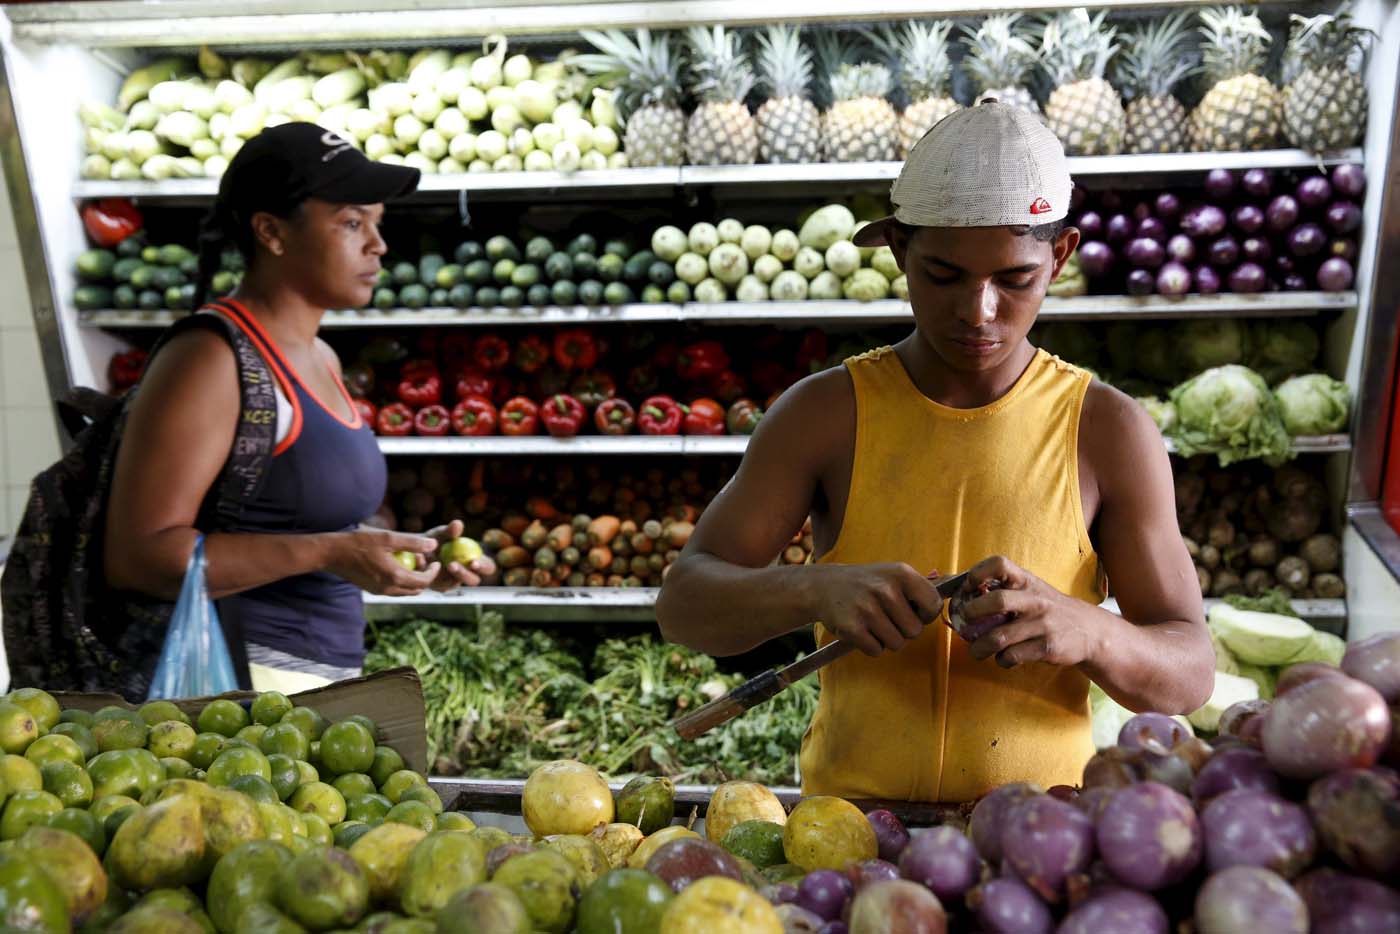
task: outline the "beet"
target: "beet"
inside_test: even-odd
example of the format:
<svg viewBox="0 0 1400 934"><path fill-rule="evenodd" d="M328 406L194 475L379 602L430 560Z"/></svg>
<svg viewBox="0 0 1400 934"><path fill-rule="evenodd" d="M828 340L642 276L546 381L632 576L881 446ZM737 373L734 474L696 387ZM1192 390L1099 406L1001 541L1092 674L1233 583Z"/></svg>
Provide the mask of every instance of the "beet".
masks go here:
<svg viewBox="0 0 1400 934"><path fill-rule="evenodd" d="M799 882L794 903L825 921L835 920L841 917L848 902L854 894L854 885L843 873L823 868L809 873Z"/></svg>
<svg viewBox="0 0 1400 934"><path fill-rule="evenodd" d="M1373 934L1400 930L1400 893L1381 883L1357 877L1329 868L1318 868L1296 880L1294 887L1306 905L1311 924L1311 934Z"/></svg>
<svg viewBox="0 0 1400 934"><path fill-rule="evenodd" d="M1117 741L1119 746L1134 749L1140 748L1160 753L1166 753L1192 734L1180 722L1164 714L1153 712L1144 712L1134 716L1124 723L1118 734Z"/></svg>
<svg viewBox="0 0 1400 934"><path fill-rule="evenodd" d="M979 880L981 868L978 852L966 835L954 828L945 825L915 832L900 858L899 870L902 877L923 885L944 901L958 900Z"/></svg>
<svg viewBox="0 0 1400 934"><path fill-rule="evenodd" d="M1095 820L1116 789L1105 787L1087 788L1072 802L1091 819Z"/></svg>
<svg viewBox="0 0 1400 934"><path fill-rule="evenodd" d="M1388 704L1400 703L1400 632L1392 631L1377 634L1348 645L1340 669L1353 678L1367 684L1380 693Z"/></svg>
<svg viewBox="0 0 1400 934"><path fill-rule="evenodd" d="M1035 892L1018 879L1009 876L990 880L969 892L966 899L968 905L973 911L980 927L987 934L1049 934L1055 927L1049 907Z"/></svg>
<svg viewBox="0 0 1400 934"><path fill-rule="evenodd" d="M1362 873L1392 880L1400 873L1400 779L1392 769L1382 767L1370 769L1347 769L1324 777L1313 783L1308 792L1308 809L1324 846L1350 867Z"/></svg>
<svg viewBox="0 0 1400 934"><path fill-rule="evenodd" d="M1274 770L1289 778L1310 780L1345 768L1364 768L1374 764L1387 745L1390 729L1390 714L1381 695L1368 685L1349 677L1339 678L1321 678L1299 686L1276 698L1265 720L1262 735L1264 753Z"/></svg>
<svg viewBox="0 0 1400 934"><path fill-rule="evenodd" d="M1309 926L1308 910L1301 897L1284 879L1269 870L1252 866L1236 866L1213 874L1201 887L1196 897L1194 918L1197 934L1235 934L1246 931L1267 931L1271 934L1308 934Z"/></svg>
<svg viewBox="0 0 1400 934"><path fill-rule="evenodd" d="M1040 795L1030 799L1012 810L1003 828L1001 842L1004 857L1019 877L1046 900L1054 904L1064 897L1067 879L1088 867L1093 854L1094 824L1074 806L1045 795Z"/></svg>
<svg viewBox="0 0 1400 934"><path fill-rule="evenodd" d="M1101 857L1116 878L1138 890L1153 891L1181 882L1200 862L1203 847L1201 829L1190 801L1178 792L1159 783L1148 781L1120 789L1114 794L1095 821L1095 837Z"/></svg>
<svg viewBox="0 0 1400 934"><path fill-rule="evenodd" d="M1193 783L1192 796L1199 806L1204 806L1220 795L1240 789L1276 792L1279 786L1277 778L1270 769L1262 752L1246 745L1219 750L1200 770Z"/></svg>
<svg viewBox="0 0 1400 934"><path fill-rule="evenodd" d="M1302 685L1321 678L1334 678L1345 677L1346 673L1335 666L1321 662L1307 662L1290 666L1281 673L1275 685L1275 697L1289 693Z"/></svg>
<svg viewBox="0 0 1400 934"><path fill-rule="evenodd" d="M1169 928L1167 915L1155 899L1148 895L1128 889L1116 888L1093 895L1075 908L1066 916L1057 930L1057 934L1102 934L1107 931L1116 934L1166 934Z"/></svg>
<svg viewBox="0 0 1400 934"><path fill-rule="evenodd" d="M1001 833L1009 811L1028 799L1044 793L1042 788L1030 783L1010 783L998 787L979 800L973 809L969 824L969 834L974 846L983 859L992 864L1000 864L1003 858L1001 843Z"/></svg>
<svg viewBox="0 0 1400 934"><path fill-rule="evenodd" d="M1205 843L1207 867L1212 873L1238 864L1266 867L1286 878L1292 878L1308 867L1316 854L1317 838L1306 812L1299 806L1269 792L1251 789L1239 789L1217 796L1201 813L1201 822Z"/></svg>
<svg viewBox="0 0 1400 934"><path fill-rule="evenodd" d="M898 817L888 810L880 809L871 811L866 814L867 819L875 831L880 859L896 863L900 854L909 841L910 834Z"/></svg>

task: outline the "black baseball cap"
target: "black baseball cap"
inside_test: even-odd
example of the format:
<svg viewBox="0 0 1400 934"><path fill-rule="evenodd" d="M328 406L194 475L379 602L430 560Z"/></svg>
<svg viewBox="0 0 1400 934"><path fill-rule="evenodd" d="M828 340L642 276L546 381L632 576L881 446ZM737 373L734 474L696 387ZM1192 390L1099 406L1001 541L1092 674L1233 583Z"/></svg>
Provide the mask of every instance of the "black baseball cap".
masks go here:
<svg viewBox="0 0 1400 934"><path fill-rule="evenodd" d="M414 192L422 174L415 168L371 161L341 135L309 122L289 122L267 129L251 139L236 153L222 177L218 195L228 211L245 219L260 211L283 213L311 197L340 204L372 204L385 202Z"/></svg>

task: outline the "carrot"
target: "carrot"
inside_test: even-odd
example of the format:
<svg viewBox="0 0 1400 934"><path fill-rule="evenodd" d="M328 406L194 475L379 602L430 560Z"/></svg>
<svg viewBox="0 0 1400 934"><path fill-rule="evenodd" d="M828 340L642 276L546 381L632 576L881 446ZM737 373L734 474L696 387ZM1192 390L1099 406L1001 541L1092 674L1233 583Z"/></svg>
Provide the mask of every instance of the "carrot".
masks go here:
<svg viewBox="0 0 1400 934"><path fill-rule="evenodd" d="M619 523L619 535L624 536L630 539L638 530L638 525L633 519L627 519Z"/></svg>
<svg viewBox="0 0 1400 934"><path fill-rule="evenodd" d="M672 546L676 548L684 548L694 531L694 525L688 521L682 521L674 524L670 530L669 535L669 541Z"/></svg>
<svg viewBox="0 0 1400 934"><path fill-rule="evenodd" d="M590 549L587 555L587 565L597 571L606 571L613 563L613 555L611 550L605 546L597 546Z"/></svg>
<svg viewBox="0 0 1400 934"><path fill-rule="evenodd" d="M557 510L548 500L541 496L531 496L526 503L526 511L532 517L538 520L550 520L558 518L559 514Z"/></svg>
<svg viewBox="0 0 1400 934"><path fill-rule="evenodd" d="M527 549L533 551L543 547L548 536L545 526L537 520L528 525L519 537L521 545Z"/></svg>
<svg viewBox="0 0 1400 934"><path fill-rule="evenodd" d="M647 555L652 553L655 548L655 540L642 532L637 532L631 538L631 546L634 553L638 555Z"/></svg>
<svg viewBox="0 0 1400 934"><path fill-rule="evenodd" d="M600 546L610 545L619 532L621 522L616 516L606 515L593 519L589 526L589 537L591 545Z"/></svg>
<svg viewBox="0 0 1400 934"><path fill-rule="evenodd" d="M516 544L515 539L508 533L501 529L493 528L484 533L481 542L484 548L490 551L500 551Z"/></svg>
<svg viewBox="0 0 1400 934"><path fill-rule="evenodd" d="M650 566L646 557L639 555L632 558L630 564L630 570L633 575L640 578L645 578L650 576L651 572Z"/></svg>
<svg viewBox="0 0 1400 934"><path fill-rule="evenodd" d="M619 574L610 574L606 579L606 587L619 588L623 586L624 582L624 577Z"/></svg>
<svg viewBox="0 0 1400 934"><path fill-rule="evenodd" d="M561 551L573 544L573 529L570 524L555 525L549 532L546 541L549 547L557 551Z"/></svg>
<svg viewBox="0 0 1400 934"><path fill-rule="evenodd" d="M630 568L630 561L625 557L615 555L611 564L610 570L613 574L620 575L625 575Z"/></svg>
<svg viewBox="0 0 1400 934"><path fill-rule="evenodd" d="M514 538L518 540L523 532L530 525L530 519L526 516L517 512L506 513L499 526Z"/></svg>
<svg viewBox="0 0 1400 934"><path fill-rule="evenodd" d="M599 572L593 572L586 576L584 586L591 587L601 587L606 586L606 576Z"/></svg>
<svg viewBox="0 0 1400 934"><path fill-rule="evenodd" d="M529 586L537 588L547 588L553 585L553 579L551 571L544 569L536 568L530 573L529 580Z"/></svg>
<svg viewBox="0 0 1400 934"><path fill-rule="evenodd" d="M501 549L497 554L496 559L501 568L512 569L524 566L532 563L531 553L524 548L514 545Z"/></svg>

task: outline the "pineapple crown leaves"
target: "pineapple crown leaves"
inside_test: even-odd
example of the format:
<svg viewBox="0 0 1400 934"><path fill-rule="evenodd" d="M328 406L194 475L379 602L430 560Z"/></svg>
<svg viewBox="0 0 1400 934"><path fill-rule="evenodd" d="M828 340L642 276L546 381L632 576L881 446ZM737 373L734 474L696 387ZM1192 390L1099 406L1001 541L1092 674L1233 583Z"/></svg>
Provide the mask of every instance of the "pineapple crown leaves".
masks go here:
<svg viewBox="0 0 1400 934"><path fill-rule="evenodd" d="M1200 14L1203 25L1198 30L1206 39L1203 49L1204 69L1209 80L1217 82L1248 73L1258 73L1264 66L1273 38L1256 13L1245 13L1241 6L1203 9Z"/></svg>
<svg viewBox="0 0 1400 934"><path fill-rule="evenodd" d="M990 16L974 29L970 24L960 27L970 54L963 60L963 68L982 90L1024 85L1028 75L1040 64L1040 53L1031 40L1029 31L1018 31L1016 27L1022 14L1013 13Z"/></svg>
<svg viewBox="0 0 1400 934"><path fill-rule="evenodd" d="M709 29L702 27L692 27L686 31L686 40L689 45L691 70L694 80L691 89L700 100L709 103L742 102L753 88L755 80L740 34L717 25Z"/></svg>
<svg viewBox="0 0 1400 934"><path fill-rule="evenodd" d="M1308 67L1319 68L1339 66L1353 72L1359 72L1363 66L1371 43L1377 35L1373 30L1357 26L1345 6L1335 14L1306 17L1296 14L1290 15L1291 27L1283 68L1285 80L1292 80L1298 72Z"/></svg>
<svg viewBox="0 0 1400 934"><path fill-rule="evenodd" d="M806 97L813 77L813 54L800 42L800 27L774 24L757 34L757 62L761 84L775 98Z"/></svg>
<svg viewBox="0 0 1400 934"><path fill-rule="evenodd" d="M951 62L949 56L948 38L953 24L947 22L931 22L909 21L901 27L888 26L878 31L862 30L862 34L878 48L890 63L898 67L906 89L913 100L946 95L950 79Z"/></svg>
<svg viewBox="0 0 1400 934"><path fill-rule="evenodd" d="M828 75L821 105L825 108L834 103L868 97L884 98L890 93L892 86L891 72L886 66L864 60L865 52L856 41L833 32L818 34L815 44L816 53L822 69Z"/></svg>
<svg viewBox="0 0 1400 934"><path fill-rule="evenodd" d="M573 63L585 72L617 84L617 102L621 119L625 122L626 118L641 108L652 105L677 106L680 96L677 75L683 65L684 56L669 34L661 33L654 38L648 28L637 29L635 41L620 30L597 31L583 30L581 36L600 51L595 54L582 54L573 59Z"/></svg>
<svg viewBox="0 0 1400 934"><path fill-rule="evenodd" d="M1145 25L1126 37L1123 50L1116 64L1117 77L1127 97L1161 98L1169 95L1177 84L1200 70L1198 51L1192 47L1192 37L1185 27L1189 14L1184 11Z"/></svg>
<svg viewBox="0 0 1400 934"><path fill-rule="evenodd" d="M1102 78L1109 61L1120 49L1114 41L1116 29L1104 26L1106 12L1102 11L1092 18L1085 8L1080 7L1046 18L1041 33L1042 64L1055 85L1061 86L1093 78Z"/></svg>

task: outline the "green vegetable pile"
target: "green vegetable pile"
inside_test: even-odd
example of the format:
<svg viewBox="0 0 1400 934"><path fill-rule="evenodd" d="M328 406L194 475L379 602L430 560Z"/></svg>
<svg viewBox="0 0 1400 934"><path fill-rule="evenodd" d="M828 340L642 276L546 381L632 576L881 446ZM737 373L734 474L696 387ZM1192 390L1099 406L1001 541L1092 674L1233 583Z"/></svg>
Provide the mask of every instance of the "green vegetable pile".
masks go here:
<svg viewBox="0 0 1400 934"><path fill-rule="evenodd" d="M711 657L643 635L603 640L594 648L532 628L507 629L501 614L488 612L463 627L419 620L374 628L365 667L367 673L402 665L415 666L423 680L430 756L434 773L478 777L525 778L538 765L561 757L578 758L614 778L639 773L667 776L678 783L716 783L736 778L776 785L797 784L797 751L818 699L816 678L810 678L695 742L684 742L667 726L673 718L717 698L741 682L742 676L719 672Z"/></svg>

